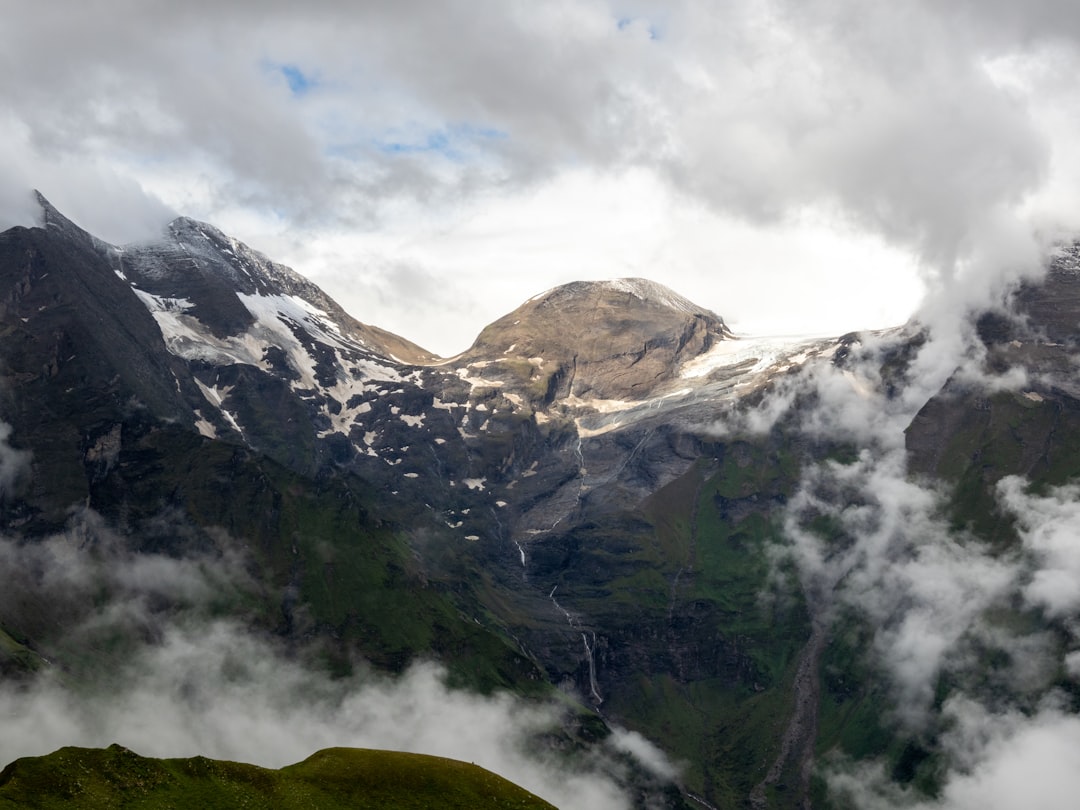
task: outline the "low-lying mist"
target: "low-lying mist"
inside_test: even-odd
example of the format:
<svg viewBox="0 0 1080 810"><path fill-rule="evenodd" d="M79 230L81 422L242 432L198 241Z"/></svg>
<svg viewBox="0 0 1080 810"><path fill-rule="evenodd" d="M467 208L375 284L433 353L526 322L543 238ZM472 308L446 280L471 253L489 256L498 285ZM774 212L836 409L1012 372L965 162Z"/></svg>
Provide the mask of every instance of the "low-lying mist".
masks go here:
<svg viewBox="0 0 1080 810"><path fill-rule="evenodd" d="M0 764L67 746L104 747L116 742L145 756L170 757L206 756L276 768L303 760L319 749L336 746L379 748L429 754L469 761L500 774L562 808L615 809L632 805L623 779L632 768L664 780L676 777L676 769L640 735L620 729L592 749L568 755L553 744L571 701L529 702L506 693L483 696L448 686L447 671L435 661L416 661L399 677L377 673L357 661L352 675L334 678L319 663L318 647L288 643L235 617L235 608L257 591L243 557L216 548L186 559L151 553L135 553L92 512L74 514L67 532L36 542L0 539L0 563L11 586L0 593L0 623L46 640L37 674L0 682L0 710L5 732L0 738Z"/></svg>

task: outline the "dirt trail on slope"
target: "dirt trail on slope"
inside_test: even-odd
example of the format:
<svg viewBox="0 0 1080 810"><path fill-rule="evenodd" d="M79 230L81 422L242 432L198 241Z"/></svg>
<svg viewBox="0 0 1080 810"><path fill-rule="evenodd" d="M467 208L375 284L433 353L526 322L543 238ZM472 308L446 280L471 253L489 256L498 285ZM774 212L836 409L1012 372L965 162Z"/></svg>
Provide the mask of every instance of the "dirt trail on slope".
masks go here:
<svg viewBox="0 0 1080 810"><path fill-rule="evenodd" d="M795 705L791 718L782 738L778 755L765 777L750 793L749 800L754 810L767 810L766 788L777 783L789 763L798 769L799 777L797 796L799 804L804 810L810 810L809 789L813 766L814 743L817 733L820 687L818 666L826 641L825 622L815 618L810 638L800 654L793 686L795 697Z"/></svg>

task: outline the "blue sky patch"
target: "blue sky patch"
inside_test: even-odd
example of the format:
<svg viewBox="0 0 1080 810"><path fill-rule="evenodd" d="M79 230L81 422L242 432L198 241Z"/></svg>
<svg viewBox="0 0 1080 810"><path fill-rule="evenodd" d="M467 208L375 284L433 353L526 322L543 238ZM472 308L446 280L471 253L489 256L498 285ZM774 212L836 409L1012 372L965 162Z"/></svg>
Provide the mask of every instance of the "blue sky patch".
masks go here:
<svg viewBox="0 0 1080 810"><path fill-rule="evenodd" d="M284 78L292 96L297 97L305 96L320 83L314 74L309 72L305 73L298 65L268 61L264 65L264 69L275 79Z"/></svg>
<svg viewBox="0 0 1080 810"><path fill-rule="evenodd" d="M638 17L621 17L616 22L618 30L622 31L637 23L643 24L647 31L651 40L659 40L661 37L661 33L657 25L651 21L646 20Z"/></svg>
<svg viewBox="0 0 1080 810"><path fill-rule="evenodd" d="M285 78L292 93L297 96L306 94L314 84L314 81L303 73L299 68L293 65L284 65L280 67L280 71Z"/></svg>
<svg viewBox="0 0 1080 810"><path fill-rule="evenodd" d="M509 136L506 132L493 128L464 124L439 129L411 132L399 131L390 133L385 137L374 141L375 147L381 152L394 155L413 154L437 154L456 162L464 161L483 141L502 140Z"/></svg>

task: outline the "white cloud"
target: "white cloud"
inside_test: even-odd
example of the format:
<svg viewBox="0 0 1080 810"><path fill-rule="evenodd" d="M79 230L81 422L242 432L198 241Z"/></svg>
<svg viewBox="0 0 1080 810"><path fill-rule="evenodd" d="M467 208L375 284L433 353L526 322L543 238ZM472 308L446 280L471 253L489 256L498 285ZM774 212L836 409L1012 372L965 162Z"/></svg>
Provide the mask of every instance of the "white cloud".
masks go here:
<svg viewBox="0 0 1080 810"><path fill-rule="evenodd" d="M0 621L9 630L35 638L37 652L58 659L32 677L0 684L0 710L6 733L0 737L0 766L19 757L45 754L65 745L103 747L116 742L147 756L178 757L201 755L276 768L305 759L317 750L338 745L418 752L470 761L502 775L566 809L617 810L631 806L624 781L627 756L659 780L674 779L678 773L661 752L636 733L617 729L606 742L570 759L538 740L561 727L569 703L526 701L505 692L484 696L448 687L446 670L438 663L418 661L398 678L373 672L360 661L353 676L333 678L317 666L318 653L243 626L241 617L220 619L222 608L259 593L242 557L213 550L183 558L130 550L92 511L74 516L67 532L30 543L0 539L0 567L7 573L6 586L0 593Z"/></svg>
<svg viewBox="0 0 1080 810"><path fill-rule="evenodd" d="M140 232L169 209L210 220L317 279L362 319L388 326L446 353L461 349L482 326L535 292L572 278L636 274L656 278L750 329L845 331L902 321L929 284L931 312L967 305L1036 263L1028 231L1077 224L1070 211L1080 170L1072 134L1080 117L1070 89L1080 40L1074 27L1048 24L1060 10L1048 3L1018 13L998 3L985 15L968 3L865 6L844 0L821 3L606 2L496 3L307 4L303 14L283 3L211 5L111 1L59 15L39 4L16 9L0 37L4 135L0 174L9 190L36 185L79 222L108 239ZM0 218L13 222L24 208L0 200ZM410 334L410 316L433 327L425 334Z"/></svg>
<svg viewBox="0 0 1080 810"><path fill-rule="evenodd" d="M944 746L959 767L949 773L939 797L932 800L921 799L890 784L880 767L838 764L830 780L832 787L855 802L855 806L869 810L909 807L913 810L1013 810L1018 807L1037 807L1049 810L1064 810L1074 805L1076 793L1080 788L1080 719L1062 710L1052 698L1027 715L1016 711L992 712L968 698L955 698L946 703L943 711L953 724L944 737Z"/></svg>
<svg viewBox="0 0 1080 810"><path fill-rule="evenodd" d="M486 697L447 687L445 670L431 663L416 663L396 680L368 672L345 680L328 678L227 621L167 628L159 643L139 649L128 662L111 673L109 685L73 688L60 678L41 677L30 686L0 689L0 712L5 718L5 734L0 742L0 762L47 753L63 745L102 747L117 742L145 756L168 757L206 756L276 768L303 760L319 749L338 746L376 748L430 754L472 762L508 778L566 810L617 810L631 805L617 778L616 752L628 753L656 775L670 779L676 773L661 753L637 735L619 731L608 746L569 762L536 742L536 736L559 727L562 711L552 704L529 704L504 693Z"/></svg>
<svg viewBox="0 0 1080 810"><path fill-rule="evenodd" d="M1008 476L998 483L997 492L1003 506L1016 517L1023 546L1034 558L1035 564L1023 592L1028 603L1042 608L1051 616L1059 618L1076 617L1080 612L1080 545L1076 542L1080 533L1080 487L1074 485L1052 488L1044 497L1027 491L1027 483L1019 476Z"/></svg>

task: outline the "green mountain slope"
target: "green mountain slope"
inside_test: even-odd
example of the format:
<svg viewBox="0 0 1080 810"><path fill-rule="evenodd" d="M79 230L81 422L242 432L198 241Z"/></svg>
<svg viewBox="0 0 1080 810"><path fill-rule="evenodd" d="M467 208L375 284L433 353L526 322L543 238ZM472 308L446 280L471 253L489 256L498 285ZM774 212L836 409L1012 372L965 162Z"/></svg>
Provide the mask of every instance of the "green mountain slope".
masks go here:
<svg viewBox="0 0 1080 810"><path fill-rule="evenodd" d="M444 809L519 808L523 810L550 810L553 806L509 781L475 765L440 757L363 749L333 748L318 752L302 762L276 770L246 764L195 757L187 759L159 759L143 757L117 744L106 749L64 748L46 756L18 759L0 772L0 807L67 808L75 806L87 809L122 807L135 809L180 808L319 808L323 810L377 808L384 810L439 807Z"/></svg>

